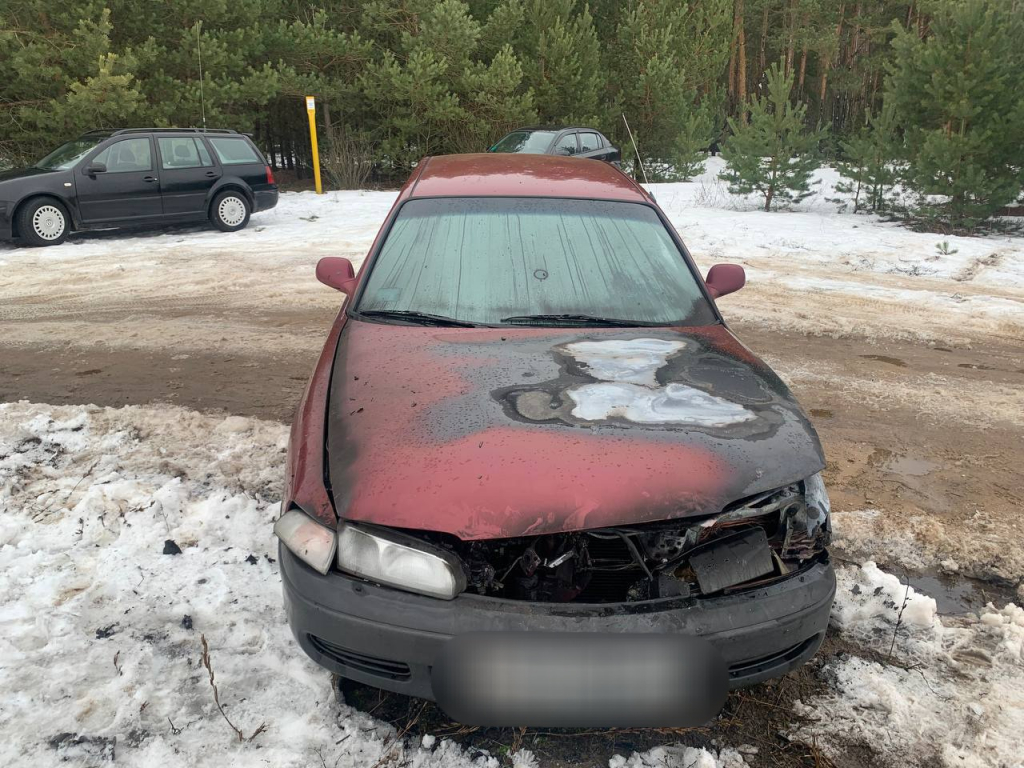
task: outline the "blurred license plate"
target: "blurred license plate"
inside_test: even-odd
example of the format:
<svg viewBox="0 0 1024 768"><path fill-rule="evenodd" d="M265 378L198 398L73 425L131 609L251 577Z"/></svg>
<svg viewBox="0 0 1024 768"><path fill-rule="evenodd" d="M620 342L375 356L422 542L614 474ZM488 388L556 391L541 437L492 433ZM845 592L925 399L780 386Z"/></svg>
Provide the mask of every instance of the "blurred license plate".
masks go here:
<svg viewBox="0 0 1024 768"><path fill-rule="evenodd" d="M432 685L437 702L450 717L465 724L492 727L684 727L702 725L717 715L725 701L727 682L726 667L719 653L703 639L685 635L511 632L507 633L474 633L458 636L449 641L432 670Z"/></svg>

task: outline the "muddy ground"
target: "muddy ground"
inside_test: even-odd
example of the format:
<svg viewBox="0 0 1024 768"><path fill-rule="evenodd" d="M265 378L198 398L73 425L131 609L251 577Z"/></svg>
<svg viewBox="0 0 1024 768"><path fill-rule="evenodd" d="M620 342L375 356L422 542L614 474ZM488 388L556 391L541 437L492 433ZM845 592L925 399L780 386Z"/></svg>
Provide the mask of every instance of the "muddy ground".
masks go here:
<svg viewBox="0 0 1024 768"><path fill-rule="evenodd" d="M1024 502L1024 343L1012 330L981 336L961 327L955 334L937 326L918 340L895 340L834 322L844 311L824 305L814 310L829 318L828 336L814 335L812 325L766 322L748 306L733 330L787 380L816 425L828 459L826 475L836 515L837 557L860 561L871 558L937 597L941 612L953 613L980 608L987 600L1013 597L1024 569L1020 512ZM237 291L202 282L203 262L169 266L164 279L138 294L118 286L114 265L91 288L73 280L62 283L0 282L0 401L110 405L165 403L287 422L291 417L338 304L336 295L317 291L310 270L286 277L311 286L308 292L283 301L289 290L269 277ZM670 741L757 747L750 761L760 765L828 765L813 745L791 743L783 736L795 723L792 704L823 686L815 674L822 661L844 652L842 641L830 636L816 662L792 676L733 695L716 728L667 733L655 731L569 732L467 731L447 722L434 707L365 689L348 691L362 706L413 734L451 735L495 753L527 746L546 764L606 765L609 753L626 754ZM871 765L870 749L847 753L838 765ZM871 307L864 305L856 316L871 321ZM183 290L174 296L179 265ZM744 302L760 295L753 285ZM720 303L728 318L730 297Z"/></svg>

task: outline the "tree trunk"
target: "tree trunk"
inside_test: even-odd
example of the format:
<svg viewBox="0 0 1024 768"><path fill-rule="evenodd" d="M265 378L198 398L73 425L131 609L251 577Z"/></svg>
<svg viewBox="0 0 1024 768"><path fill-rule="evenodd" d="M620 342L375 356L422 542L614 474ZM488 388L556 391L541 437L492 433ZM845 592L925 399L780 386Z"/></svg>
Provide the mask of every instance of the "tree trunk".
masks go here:
<svg viewBox="0 0 1024 768"><path fill-rule="evenodd" d="M730 101L734 100L736 91L736 75L737 53L737 37L734 25L733 33L730 44L730 55L728 65L728 84L727 88Z"/></svg>
<svg viewBox="0 0 1024 768"><path fill-rule="evenodd" d="M788 36L785 59L784 70L784 74L788 77L793 68L795 48L796 14L796 0L790 0L788 11Z"/></svg>
<svg viewBox="0 0 1024 768"><path fill-rule="evenodd" d="M797 99L803 98L802 97L805 79L808 51L806 45L805 45L802 50L797 87Z"/></svg>
<svg viewBox="0 0 1024 768"><path fill-rule="evenodd" d="M737 77L736 94L740 107L740 120L745 123L747 118L746 101L747 94L746 77L747 66L744 19L744 0L737 0L736 7L736 22L738 33Z"/></svg>
<svg viewBox="0 0 1024 768"><path fill-rule="evenodd" d="M769 22L769 6L766 4L763 11L760 42L758 78L763 74L766 69L766 43L768 34Z"/></svg>

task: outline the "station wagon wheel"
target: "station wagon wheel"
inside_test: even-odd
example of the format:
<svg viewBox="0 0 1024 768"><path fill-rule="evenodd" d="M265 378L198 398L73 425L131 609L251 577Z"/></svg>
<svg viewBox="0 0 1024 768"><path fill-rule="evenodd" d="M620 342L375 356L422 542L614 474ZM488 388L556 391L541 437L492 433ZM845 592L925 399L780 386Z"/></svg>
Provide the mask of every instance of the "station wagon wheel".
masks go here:
<svg viewBox="0 0 1024 768"><path fill-rule="evenodd" d="M240 230L246 226L250 217L250 206L244 195L239 192L229 190L218 195L211 204L210 215L211 220L215 227L222 231L229 232Z"/></svg>
<svg viewBox="0 0 1024 768"><path fill-rule="evenodd" d="M57 200L50 198L41 198L30 201L21 208L17 217L18 233L26 244L33 246L57 245L65 240L69 230L69 216L64 206Z"/></svg>

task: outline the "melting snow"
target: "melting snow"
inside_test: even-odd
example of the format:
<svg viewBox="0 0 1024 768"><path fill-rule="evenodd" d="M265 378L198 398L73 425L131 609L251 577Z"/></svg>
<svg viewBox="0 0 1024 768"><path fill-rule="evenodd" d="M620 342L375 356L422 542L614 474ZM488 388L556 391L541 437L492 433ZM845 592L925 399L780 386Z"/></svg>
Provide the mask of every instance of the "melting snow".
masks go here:
<svg viewBox="0 0 1024 768"><path fill-rule="evenodd" d="M659 386L656 379L657 370L667 364L669 357L686 348L686 341L642 339L577 342L566 345L566 351L587 367L591 375L602 382L571 388L567 393L575 404L572 415L582 420L599 421L617 417L638 423L653 424L676 423L710 427L718 427L755 419L757 415L741 405L710 394L702 390L678 383Z"/></svg>
<svg viewBox="0 0 1024 768"><path fill-rule="evenodd" d="M667 363L669 357L685 348L687 342L670 340L642 339L577 342L566 345L565 350L581 363L587 366L593 376L599 380L632 383L652 387L657 386L656 372Z"/></svg>
<svg viewBox="0 0 1024 768"><path fill-rule="evenodd" d="M897 577L879 570L873 561L862 566L841 568L833 620L843 634L867 651L862 655L842 655L823 670L834 690L797 706L798 713L812 719L795 734L806 741L812 739L838 757L849 744L866 744L882 755L887 765L938 765L963 768L990 766L1020 767L1022 763L1021 738L1024 722L1024 609L1011 603L999 609L990 604L981 616L938 617L934 600L901 583Z"/></svg>
<svg viewBox="0 0 1024 768"><path fill-rule="evenodd" d="M739 404L709 394L701 390L681 384L673 383L661 388L648 388L633 384L597 383L573 388L567 392L576 405L572 412L573 416L587 421L596 421L617 417L644 424L685 424L708 427L719 427L755 419L757 414Z"/></svg>

